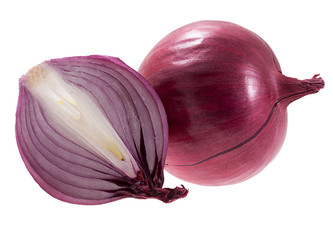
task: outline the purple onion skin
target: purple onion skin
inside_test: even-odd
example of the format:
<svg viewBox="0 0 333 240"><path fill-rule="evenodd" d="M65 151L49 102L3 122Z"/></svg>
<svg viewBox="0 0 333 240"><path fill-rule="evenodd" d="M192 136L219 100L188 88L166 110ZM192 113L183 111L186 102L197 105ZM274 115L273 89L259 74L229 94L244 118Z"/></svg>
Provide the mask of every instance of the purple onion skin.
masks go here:
<svg viewBox="0 0 333 240"><path fill-rule="evenodd" d="M65 82L80 89L91 97L123 142L134 160L133 168L137 169L134 177L130 177L123 171L109 161L81 145L68 133L59 130L46 115L46 110L43 104L32 94L27 86L27 82L32 70L20 79L19 88L19 97L16 115L16 137L19 150L26 167L34 179L47 193L60 200L71 203L89 205L101 204L129 197L142 199L155 198L167 203L186 196L188 191L184 187L172 189L162 187L164 180L163 171L165 160L168 138L168 127L164 108L159 98L155 92L143 77L120 60L112 57L95 55L83 57L73 57L49 60L43 63L55 70ZM148 155L151 148L153 153Z"/></svg>
<svg viewBox="0 0 333 240"><path fill-rule="evenodd" d="M311 79L301 81L283 75L277 58L267 43L256 34L236 24L220 21L200 21L182 27L169 34L158 43L145 58L140 67L139 71L155 89L164 104L168 118L169 128L169 144L165 169L173 175L186 181L202 185L225 185L239 183L257 174L277 155L285 138L287 126L287 106L293 101L306 95L318 92L324 85L324 81L317 74Z"/></svg>

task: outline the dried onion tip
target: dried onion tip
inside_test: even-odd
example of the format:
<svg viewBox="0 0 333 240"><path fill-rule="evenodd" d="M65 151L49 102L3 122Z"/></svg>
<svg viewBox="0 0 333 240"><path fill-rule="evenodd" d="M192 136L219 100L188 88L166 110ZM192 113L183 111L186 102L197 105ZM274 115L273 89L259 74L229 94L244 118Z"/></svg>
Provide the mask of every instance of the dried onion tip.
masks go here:
<svg viewBox="0 0 333 240"><path fill-rule="evenodd" d="M38 184L47 192L54 197L67 202L79 204L100 204L128 197L144 199L153 198L168 202L185 197L188 191L184 187L172 189L162 187L164 179L163 172L167 146L168 129L165 111L159 98L144 78L117 58L97 56L75 57L49 60L33 68L19 80L19 98L16 116L16 134L18 146L25 165Z"/></svg>

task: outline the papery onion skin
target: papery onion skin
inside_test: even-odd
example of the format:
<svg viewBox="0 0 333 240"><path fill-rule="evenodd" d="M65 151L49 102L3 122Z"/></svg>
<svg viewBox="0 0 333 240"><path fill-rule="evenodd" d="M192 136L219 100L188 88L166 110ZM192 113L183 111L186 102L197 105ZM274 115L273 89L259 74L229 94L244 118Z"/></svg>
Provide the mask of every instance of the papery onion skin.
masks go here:
<svg viewBox="0 0 333 240"><path fill-rule="evenodd" d="M277 58L266 42L254 33L238 25L229 22L217 21L201 21L186 25L172 32L155 45L140 66L139 71L153 87L161 98L167 112L169 127L169 144L165 169L177 177L190 182L202 185L225 185L239 183L257 174L277 155L283 143L286 134L287 124L287 113L286 109L289 103L301 97L315 92L324 87L324 82L317 74L311 79L301 81L294 78L290 78L283 75Z"/></svg>
<svg viewBox="0 0 333 240"><path fill-rule="evenodd" d="M25 165L34 179L44 190L57 199L71 203L89 205L101 204L128 197L143 199L155 198L167 203L186 196L188 191L184 187L172 189L162 187L164 180L163 171L165 160L168 138L168 127L164 108L158 96L143 77L120 60L112 57L94 55L54 59L47 61L35 67L20 79L19 88L19 97L16 115L16 137L19 150ZM68 125L55 124L54 113L31 90L37 91L33 87L46 79L51 82L52 86L46 85L46 90L53 94L54 84L58 90L61 87L54 81L55 77L65 81L63 86L73 86L90 99L102 113L125 145L126 153L130 155L132 170L126 173L127 165L122 170L105 158L100 156L84 145L80 145L78 141L81 137L73 136L72 132L68 132L61 130ZM68 103L69 115L77 112L78 103ZM64 92L64 97L56 104L63 105L63 101L73 101L66 95L72 92ZM131 171L135 171L135 176L131 177ZM88 123L92 126L97 123ZM78 102L83 99L75 99ZM91 131L87 129L83 133Z"/></svg>

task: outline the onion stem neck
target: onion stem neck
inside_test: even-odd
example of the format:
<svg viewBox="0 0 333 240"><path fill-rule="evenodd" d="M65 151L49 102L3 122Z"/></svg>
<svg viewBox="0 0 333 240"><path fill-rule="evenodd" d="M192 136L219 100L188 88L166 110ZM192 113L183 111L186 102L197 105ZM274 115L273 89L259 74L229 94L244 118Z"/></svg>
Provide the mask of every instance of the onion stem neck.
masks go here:
<svg viewBox="0 0 333 240"><path fill-rule="evenodd" d="M133 197L141 199L154 198L162 201L166 203L170 203L178 199L186 197L188 193L188 189L186 189L182 184L181 187L171 188L150 187L146 185L139 185L134 189L135 193Z"/></svg>
<svg viewBox="0 0 333 240"><path fill-rule="evenodd" d="M280 96L278 100L279 102L283 102L288 105L289 104L294 101L306 95L316 93L325 86L324 80L320 77L319 78L319 74L315 74L311 79L300 80L295 78L287 77L283 75L282 74L279 83L279 88Z"/></svg>

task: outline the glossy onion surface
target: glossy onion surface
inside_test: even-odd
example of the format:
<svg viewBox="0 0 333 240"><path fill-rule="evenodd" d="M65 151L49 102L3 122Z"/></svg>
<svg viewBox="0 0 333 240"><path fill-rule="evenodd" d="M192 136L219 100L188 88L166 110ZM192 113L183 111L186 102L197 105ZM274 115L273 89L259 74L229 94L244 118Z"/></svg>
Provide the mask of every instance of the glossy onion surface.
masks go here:
<svg viewBox="0 0 333 240"><path fill-rule="evenodd" d="M323 80L316 75L311 79L301 81L294 78L290 78L283 75L278 61L268 44L256 34L238 25L232 23L219 21L203 21L190 24L180 28L169 34L158 43L145 58L139 70L157 92L165 106L169 125L169 146L167 154L166 170L177 177L193 183L204 185L224 185L237 183L252 177L260 171L276 156L282 145L286 134L287 122L287 115L286 108L289 103L305 95L316 92L325 85Z"/></svg>
<svg viewBox="0 0 333 240"><path fill-rule="evenodd" d="M186 188L162 188L164 179L163 174L168 138L168 129L165 112L160 99L144 78L117 58L101 56L86 56L55 59L44 62L34 67L19 80L19 98L16 116L16 133L18 146L23 160L28 170L39 185L47 192L56 198L67 202L79 204L100 204L117 200L125 197L144 198L156 198L165 202L171 202L176 199L186 196L187 192Z"/></svg>

